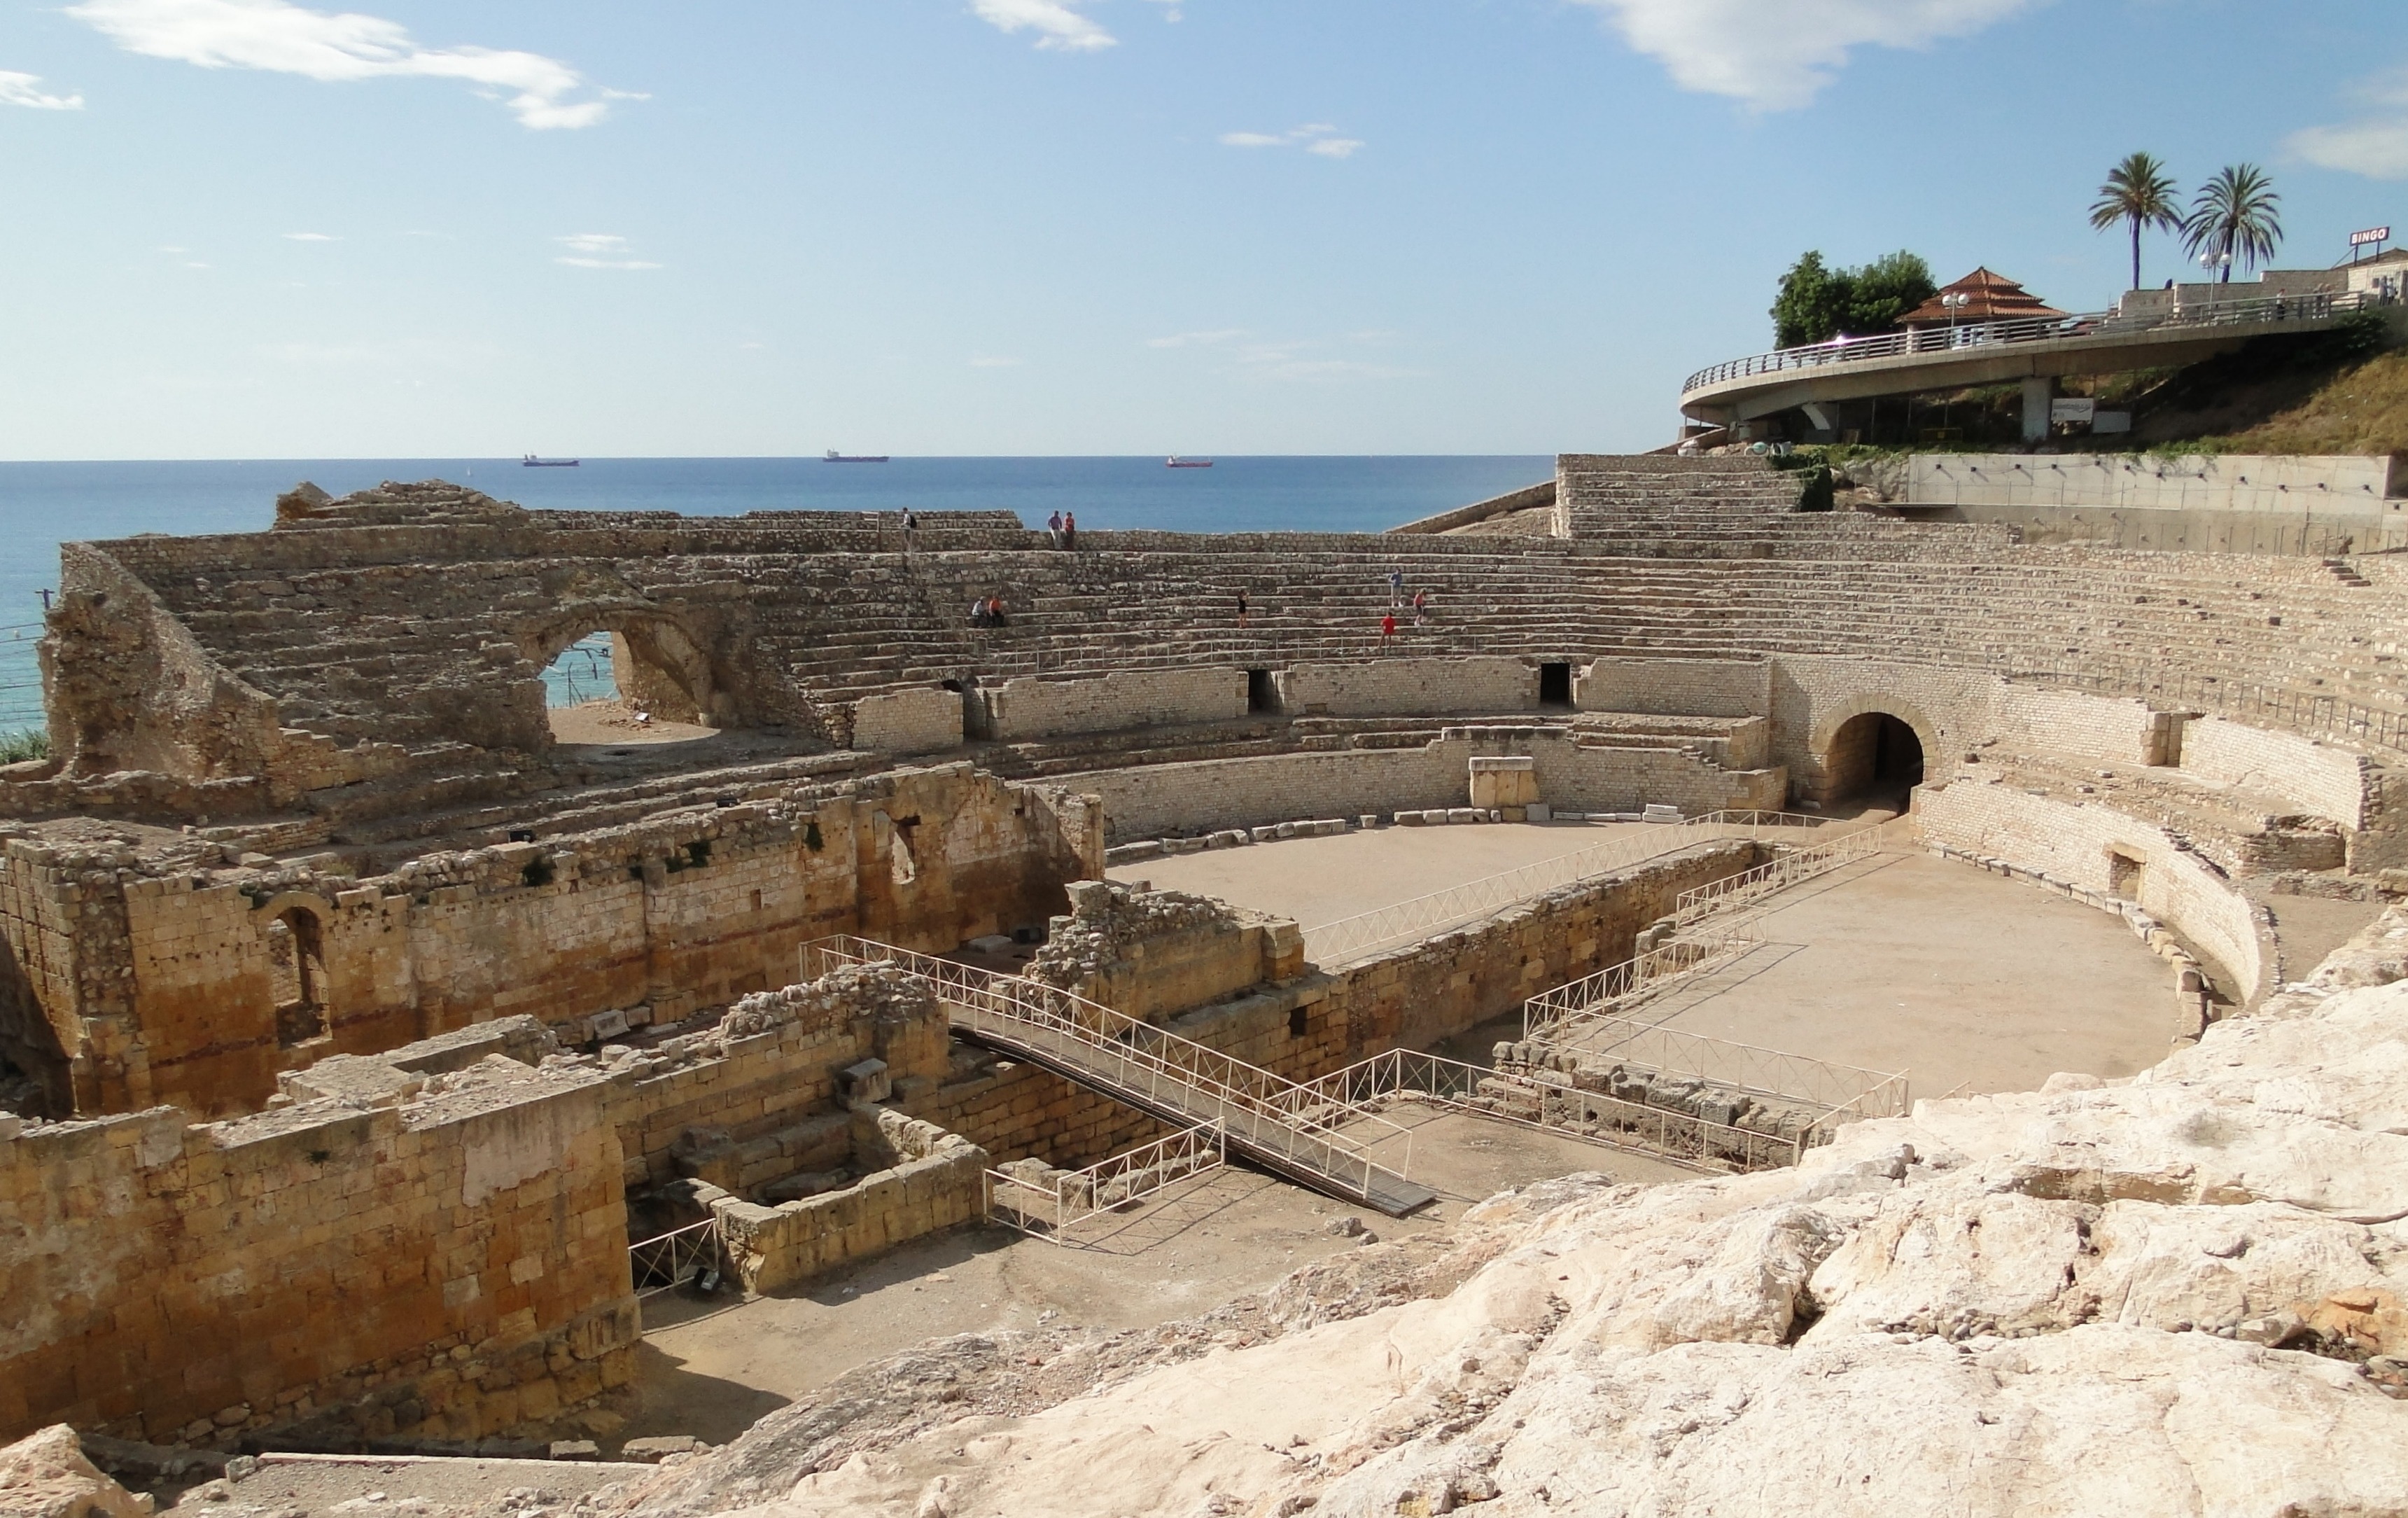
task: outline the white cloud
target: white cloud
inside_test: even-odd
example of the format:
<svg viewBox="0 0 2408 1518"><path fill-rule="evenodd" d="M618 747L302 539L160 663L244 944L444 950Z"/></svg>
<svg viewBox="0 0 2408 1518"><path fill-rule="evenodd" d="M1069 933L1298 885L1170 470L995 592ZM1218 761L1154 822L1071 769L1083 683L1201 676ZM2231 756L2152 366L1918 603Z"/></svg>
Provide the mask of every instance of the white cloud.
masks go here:
<svg viewBox="0 0 2408 1518"><path fill-rule="evenodd" d="M422 49L397 22L362 14L316 11L281 0L79 0L65 13L93 25L129 51L211 67L244 68L293 74L322 81L342 82L386 77L453 78L503 94L523 124L532 129L573 129L595 124L609 112L606 99L575 97L591 87L578 71L565 63L535 53L470 46Z"/></svg>
<svg viewBox="0 0 2408 1518"><path fill-rule="evenodd" d="M40 76L26 73L0 70L0 104L40 109L75 110L84 108L81 95L53 95L40 90Z"/></svg>
<svg viewBox="0 0 2408 1518"><path fill-rule="evenodd" d="M1310 123L1278 135L1241 131L1226 133L1217 139L1222 145L1249 149L1279 148L1301 145L1310 152L1336 159L1348 158L1367 145L1361 140L1337 136L1338 129L1330 123Z"/></svg>
<svg viewBox="0 0 2408 1518"><path fill-rule="evenodd" d="M1037 46L1041 49L1075 51L1097 51L1117 45L1113 36L1064 0L973 0L973 8L978 17L1010 35L1031 29L1038 34Z"/></svg>
<svg viewBox="0 0 2408 1518"><path fill-rule="evenodd" d="M1207 331L1187 332L1148 340L1147 346L1157 349L1173 349L1190 346L1208 346L1226 342L1248 335L1245 329L1218 329Z"/></svg>
<svg viewBox="0 0 2408 1518"><path fill-rule="evenodd" d="M2352 92L2371 111L2355 121L2332 125L2313 126L2292 134L2284 144L2291 153L2319 166L2381 179L2408 179L2408 68L2402 68L2358 86Z"/></svg>
<svg viewBox="0 0 2408 1518"><path fill-rule="evenodd" d="M2028 9L2039 0L1574 0L1606 13L1632 48L1661 62L1683 89L1733 97L1762 112L1803 108L1833 79L1856 46L1919 49L1946 38L1971 34Z"/></svg>
<svg viewBox="0 0 2408 1518"><path fill-rule="evenodd" d="M555 263L575 267L625 270L650 270L664 267L662 264L627 256L632 251L627 239L620 235L583 233L566 236L554 239L572 252L555 257Z"/></svg>
<svg viewBox="0 0 2408 1518"><path fill-rule="evenodd" d="M336 237L324 234L312 232L290 232L282 235L285 239L300 242L330 242L341 239Z"/></svg>

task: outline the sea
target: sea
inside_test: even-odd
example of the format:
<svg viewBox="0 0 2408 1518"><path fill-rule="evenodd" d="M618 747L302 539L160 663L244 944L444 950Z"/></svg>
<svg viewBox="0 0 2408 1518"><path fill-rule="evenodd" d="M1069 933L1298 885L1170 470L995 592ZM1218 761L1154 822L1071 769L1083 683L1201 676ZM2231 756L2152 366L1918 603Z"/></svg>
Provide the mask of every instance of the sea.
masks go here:
<svg viewBox="0 0 2408 1518"><path fill-rule="evenodd" d="M186 535L259 531L272 525L274 498L305 479L337 496L386 481L452 480L533 509L665 510L697 515L730 515L767 510L1011 510L1033 528L1057 510L1076 516L1081 528L1193 531L1375 531L1542 481L1553 475L1552 455L1218 456L1211 469L1168 469L1162 457L896 457L886 463L830 463L819 458L583 458L576 468L527 468L514 458L81 462L0 462L0 734L43 726L36 643L42 632L43 591L56 588L60 542L157 533ZM545 676L555 704L611 694L607 640L571 649Z"/></svg>

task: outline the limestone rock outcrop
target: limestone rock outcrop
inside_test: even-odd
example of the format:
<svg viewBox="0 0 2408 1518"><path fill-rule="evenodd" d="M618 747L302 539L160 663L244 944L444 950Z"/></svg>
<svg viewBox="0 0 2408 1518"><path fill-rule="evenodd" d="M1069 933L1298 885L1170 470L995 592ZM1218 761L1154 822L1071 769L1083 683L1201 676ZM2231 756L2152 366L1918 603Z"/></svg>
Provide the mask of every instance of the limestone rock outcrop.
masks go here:
<svg viewBox="0 0 2408 1518"><path fill-rule="evenodd" d="M154 1507L150 1497L130 1493L90 1462L74 1429L64 1424L50 1425L0 1450L0 1513L9 1518L148 1518Z"/></svg>
<svg viewBox="0 0 2408 1518"><path fill-rule="evenodd" d="M1541 1513L2375 1514L2408 1511L2408 987L2400 979L2408 916L2394 910L2300 986L2124 1085L2062 1077L2038 1092L1919 1104L1911 1118L1856 1123L1801 1167L1657 1188L1555 1186L1496 1198L1465 1215L1456 1249L1479 1265L1434 1294L1129 1371L1031 1411L853 1428L832 1443L824 1411L774 1413L737 1444L631 1489L628 1508L644 1515L1093 1513Z"/></svg>

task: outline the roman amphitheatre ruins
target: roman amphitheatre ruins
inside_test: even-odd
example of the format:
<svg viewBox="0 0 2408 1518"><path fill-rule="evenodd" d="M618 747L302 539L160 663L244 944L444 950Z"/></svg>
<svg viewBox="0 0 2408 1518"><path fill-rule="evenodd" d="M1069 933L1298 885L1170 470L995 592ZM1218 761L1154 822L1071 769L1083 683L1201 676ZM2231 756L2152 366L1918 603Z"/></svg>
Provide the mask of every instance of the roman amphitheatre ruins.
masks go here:
<svg viewBox="0 0 2408 1518"><path fill-rule="evenodd" d="M0 1438L66 1424L127 1479L207 1476L211 1511L308 1511L328 1472L382 1457L342 1511L963 1512L2408 1511L2408 1001L2401 994L2408 888L2408 587L2390 461L2200 462L2145 483L2228 537L2128 548L2050 517L2040 455L1956 461L2008 475L2003 518L1798 509L1799 478L1756 455L1570 455L1531 490L1379 535L1085 533L1066 552L1007 514L534 513L442 482L285 495L252 534L70 543L42 652L53 756L0 770ZM548 707L543 671L597 634L611 643L621 726ZM447 1458L477 1462L474 1491L420 1491Z"/></svg>

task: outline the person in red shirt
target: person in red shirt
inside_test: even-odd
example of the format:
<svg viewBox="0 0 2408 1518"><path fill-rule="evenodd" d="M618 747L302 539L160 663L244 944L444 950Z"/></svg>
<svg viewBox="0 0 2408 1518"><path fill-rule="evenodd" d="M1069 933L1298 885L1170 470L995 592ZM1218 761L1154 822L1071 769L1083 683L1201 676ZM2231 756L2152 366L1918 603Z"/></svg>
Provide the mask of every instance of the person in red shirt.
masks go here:
<svg viewBox="0 0 2408 1518"><path fill-rule="evenodd" d="M1381 639L1383 646L1389 644L1395 638L1398 629L1397 620L1393 611L1383 614L1381 626Z"/></svg>

